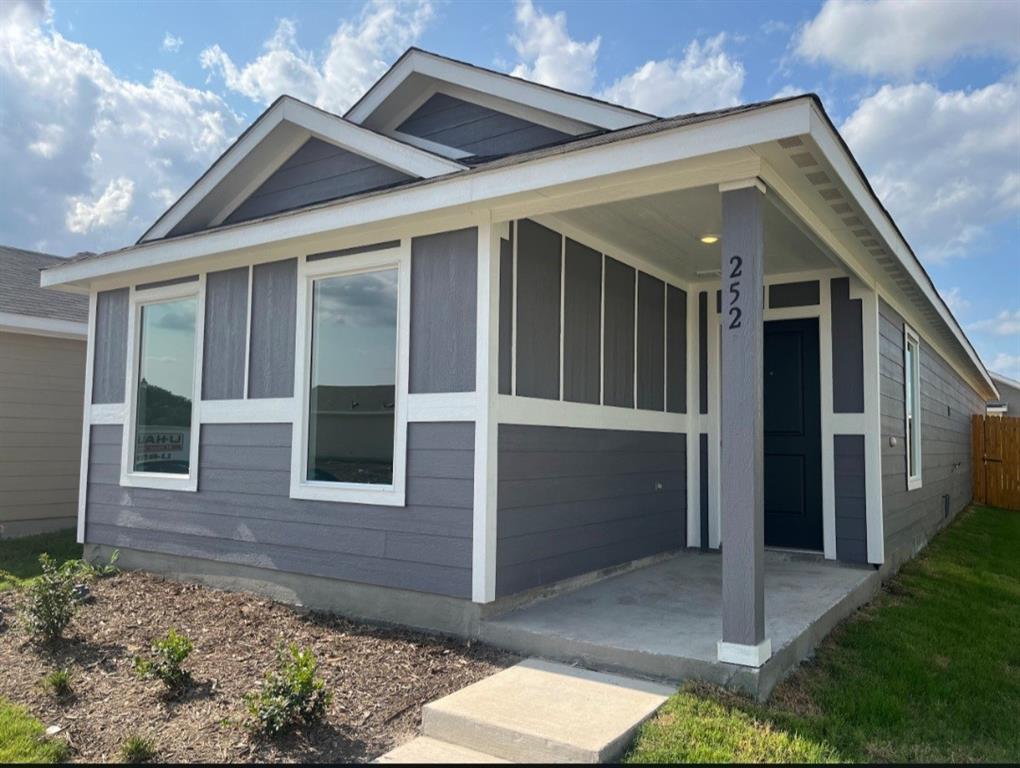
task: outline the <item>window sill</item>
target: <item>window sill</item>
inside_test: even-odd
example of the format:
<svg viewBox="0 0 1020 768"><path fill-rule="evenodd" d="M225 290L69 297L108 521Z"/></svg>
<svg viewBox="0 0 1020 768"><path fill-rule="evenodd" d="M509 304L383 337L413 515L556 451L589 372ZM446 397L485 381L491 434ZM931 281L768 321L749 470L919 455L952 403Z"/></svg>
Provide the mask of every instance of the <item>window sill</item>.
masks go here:
<svg viewBox="0 0 1020 768"><path fill-rule="evenodd" d="M382 506L401 507L405 506L405 493L403 487L393 486L359 486L347 484L292 482L289 497L295 499Z"/></svg>
<svg viewBox="0 0 1020 768"><path fill-rule="evenodd" d="M120 486L124 487L192 492L197 492L197 476L167 475L136 473L121 473Z"/></svg>

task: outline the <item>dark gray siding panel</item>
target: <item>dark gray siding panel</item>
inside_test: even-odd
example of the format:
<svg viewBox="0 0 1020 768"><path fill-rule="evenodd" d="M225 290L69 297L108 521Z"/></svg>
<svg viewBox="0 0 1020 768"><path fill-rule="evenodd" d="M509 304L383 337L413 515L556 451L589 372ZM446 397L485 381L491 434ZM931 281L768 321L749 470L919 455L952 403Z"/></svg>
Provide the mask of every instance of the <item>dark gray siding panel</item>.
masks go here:
<svg viewBox="0 0 1020 768"><path fill-rule="evenodd" d="M687 383L687 292L673 286L667 286L667 352L666 356L667 396L667 411L675 413L687 413Z"/></svg>
<svg viewBox="0 0 1020 768"><path fill-rule="evenodd" d="M441 93L436 93L398 127L399 131L464 151L474 155L489 155L521 152L568 138L568 134Z"/></svg>
<svg viewBox="0 0 1020 768"><path fill-rule="evenodd" d="M768 304L770 308L779 308L818 305L820 298L819 294L820 288L818 280L791 283L775 284L768 286Z"/></svg>
<svg viewBox="0 0 1020 768"><path fill-rule="evenodd" d="M880 300L879 313L880 379L882 446L882 487L886 562L896 563L916 553L945 520L942 495L950 495L950 518L960 511L971 499L971 414L983 412L983 401L922 338L920 359L921 397L922 489L906 491L906 461L904 431L904 392L903 319L886 303ZM896 446L889 445L891 437L896 438Z"/></svg>
<svg viewBox="0 0 1020 768"><path fill-rule="evenodd" d="M598 404L600 396L600 357L602 257L598 252L568 238L565 245L564 286L564 335L563 390L564 400L568 401Z"/></svg>
<svg viewBox="0 0 1020 768"><path fill-rule="evenodd" d="M496 593L503 596L685 545L686 487L686 439L684 434L656 433L512 425L499 425Z"/></svg>
<svg viewBox="0 0 1020 768"><path fill-rule="evenodd" d="M707 433L699 433L699 509L700 549L709 550L709 472L708 437Z"/></svg>
<svg viewBox="0 0 1020 768"><path fill-rule="evenodd" d="M125 393L128 312L129 308L129 288L98 292L97 297L95 327L94 371L92 403L124 403Z"/></svg>
<svg viewBox="0 0 1020 768"><path fill-rule="evenodd" d="M837 559L847 562L867 563L867 536L865 474L865 444L863 435L834 435L834 477Z"/></svg>
<svg viewBox="0 0 1020 768"><path fill-rule="evenodd" d="M604 341L604 382L603 401L606 406L634 407L634 333L635 269L607 256L605 260Z"/></svg>
<svg viewBox="0 0 1020 768"><path fill-rule="evenodd" d="M239 399L244 397L244 379L248 286L249 271L246 266L237 269L208 273L206 283L206 311L204 331L203 398L207 400L228 399Z"/></svg>
<svg viewBox="0 0 1020 768"><path fill-rule="evenodd" d="M831 303L833 390L833 410L837 413L864 413L863 357L863 332L862 303L860 299L851 300L849 296L849 278L831 279Z"/></svg>
<svg viewBox="0 0 1020 768"><path fill-rule="evenodd" d="M477 243L478 233L476 227L414 238L412 244L410 363L410 393L459 392L474 391L476 372Z"/></svg>
<svg viewBox="0 0 1020 768"><path fill-rule="evenodd" d="M121 428L114 426L92 427L88 489L86 542L194 557L465 598L470 597L473 481L473 424L412 424L408 426L407 507L395 508L289 499L290 425L202 425L198 493L118 487Z"/></svg>
<svg viewBox="0 0 1020 768"><path fill-rule="evenodd" d="M637 390L637 408L660 411L664 410L665 358L665 283L642 272L638 277Z"/></svg>
<svg viewBox="0 0 1020 768"><path fill-rule="evenodd" d="M561 234L528 220L522 220L517 223L517 296L516 395L559 400L560 392L560 324Z"/></svg>
<svg viewBox="0 0 1020 768"><path fill-rule="evenodd" d="M252 297L249 372L249 398L292 397L294 382L297 260L291 259L255 265L252 276Z"/></svg>
<svg viewBox="0 0 1020 768"><path fill-rule="evenodd" d="M338 198L411 180L411 176L316 138L311 138L299 149L226 219L227 224L239 222L332 199Z"/></svg>
<svg viewBox="0 0 1020 768"><path fill-rule="evenodd" d="M511 226L511 239L500 239L499 292L499 334L498 389L500 394L512 394L512 375L513 293L513 248L512 237L513 231Z"/></svg>

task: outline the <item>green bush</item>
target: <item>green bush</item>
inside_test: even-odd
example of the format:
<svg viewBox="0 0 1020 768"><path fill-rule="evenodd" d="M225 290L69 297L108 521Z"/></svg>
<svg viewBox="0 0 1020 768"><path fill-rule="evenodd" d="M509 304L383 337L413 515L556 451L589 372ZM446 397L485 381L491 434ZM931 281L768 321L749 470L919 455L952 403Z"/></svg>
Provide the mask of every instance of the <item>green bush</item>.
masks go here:
<svg viewBox="0 0 1020 768"><path fill-rule="evenodd" d="M152 741L142 736L135 734L131 734L122 744L120 750L120 754L124 762L134 764L151 762L155 757L156 753L155 746Z"/></svg>
<svg viewBox="0 0 1020 768"><path fill-rule="evenodd" d="M151 648L153 659L146 659L136 656L134 660L134 668L139 677L147 678L154 677L162 681L168 689L174 690L183 687L190 679L190 673L183 669L182 665L193 650L193 644L187 637L178 633L174 629L170 629L166 636L156 641Z"/></svg>
<svg viewBox="0 0 1020 768"><path fill-rule="evenodd" d="M25 610L25 622L27 630L35 639L47 642L54 641L60 637L73 616L75 610L74 589L75 583L74 574L68 569L56 566L48 554L43 553L39 558L41 573L28 588L28 599Z"/></svg>
<svg viewBox="0 0 1020 768"><path fill-rule="evenodd" d="M65 669L55 670L44 677L43 682L44 687L59 698L68 697L72 691L70 681L71 679L69 670Z"/></svg>
<svg viewBox="0 0 1020 768"><path fill-rule="evenodd" d="M331 698L323 680L317 676L317 662L311 649L301 650L294 644L286 648L282 646L278 649L277 668L266 675L259 691L247 694L245 700L251 719L249 725L252 729L272 738L278 736L299 723L309 724L322 719Z"/></svg>

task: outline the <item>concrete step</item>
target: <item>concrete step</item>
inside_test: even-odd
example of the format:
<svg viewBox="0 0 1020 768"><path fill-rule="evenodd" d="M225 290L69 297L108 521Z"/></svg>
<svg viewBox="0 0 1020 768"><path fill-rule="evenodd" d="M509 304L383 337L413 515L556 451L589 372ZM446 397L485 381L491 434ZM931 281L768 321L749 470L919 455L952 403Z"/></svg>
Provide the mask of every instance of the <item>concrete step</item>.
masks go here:
<svg viewBox="0 0 1020 768"><path fill-rule="evenodd" d="M599 763L613 761L625 751L637 727L655 712L673 692L673 688L622 676L593 672L555 663L529 659L424 707L422 729L426 736L515 762L566 762Z"/></svg>
<svg viewBox="0 0 1020 768"><path fill-rule="evenodd" d="M508 761L490 755L425 736L420 736L392 750L376 759L374 763L431 764L467 764L490 763L507 763Z"/></svg>

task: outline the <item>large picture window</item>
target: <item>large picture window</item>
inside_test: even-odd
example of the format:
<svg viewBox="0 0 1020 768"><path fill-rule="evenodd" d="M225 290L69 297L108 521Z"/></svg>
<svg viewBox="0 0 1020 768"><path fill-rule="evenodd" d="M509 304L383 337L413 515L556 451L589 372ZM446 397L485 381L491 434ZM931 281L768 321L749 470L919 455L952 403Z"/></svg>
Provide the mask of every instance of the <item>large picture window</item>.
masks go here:
<svg viewBox="0 0 1020 768"><path fill-rule="evenodd" d="M178 284L133 290L128 332L129 336L128 394L129 416L125 423L122 453L121 485L192 491L197 489L198 461L197 387L200 377L203 324L202 300L204 281L200 278Z"/></svg>
<svg viewBox="0 0 1020 768"><path fill-rule="evenodd" d="M910 490L921 487L921 470L922 456L920 431L921 421L919 340L916 334L909 328L904 329L905 421L907 471L907 485Z"/></svg>
<svg viewBox="0 0 1020 768"><path fill-rule="evenodd" d="M297 348L300 353L294 388L298 399L293 432L290 496L299 498L400 506L404 504L406 455L406 397L408 385L409 289L409 243L405 241L390 248L302 261L299 267Z"/></svg>
<svg viewBox="0 0 1020 768"><path fill-rule="evenodd" d="M357 274L335 276L314 280L312 289L311 366L308 413L307 481L392 485L393 472L397 337L397 269L387 269Z"/></svg>

